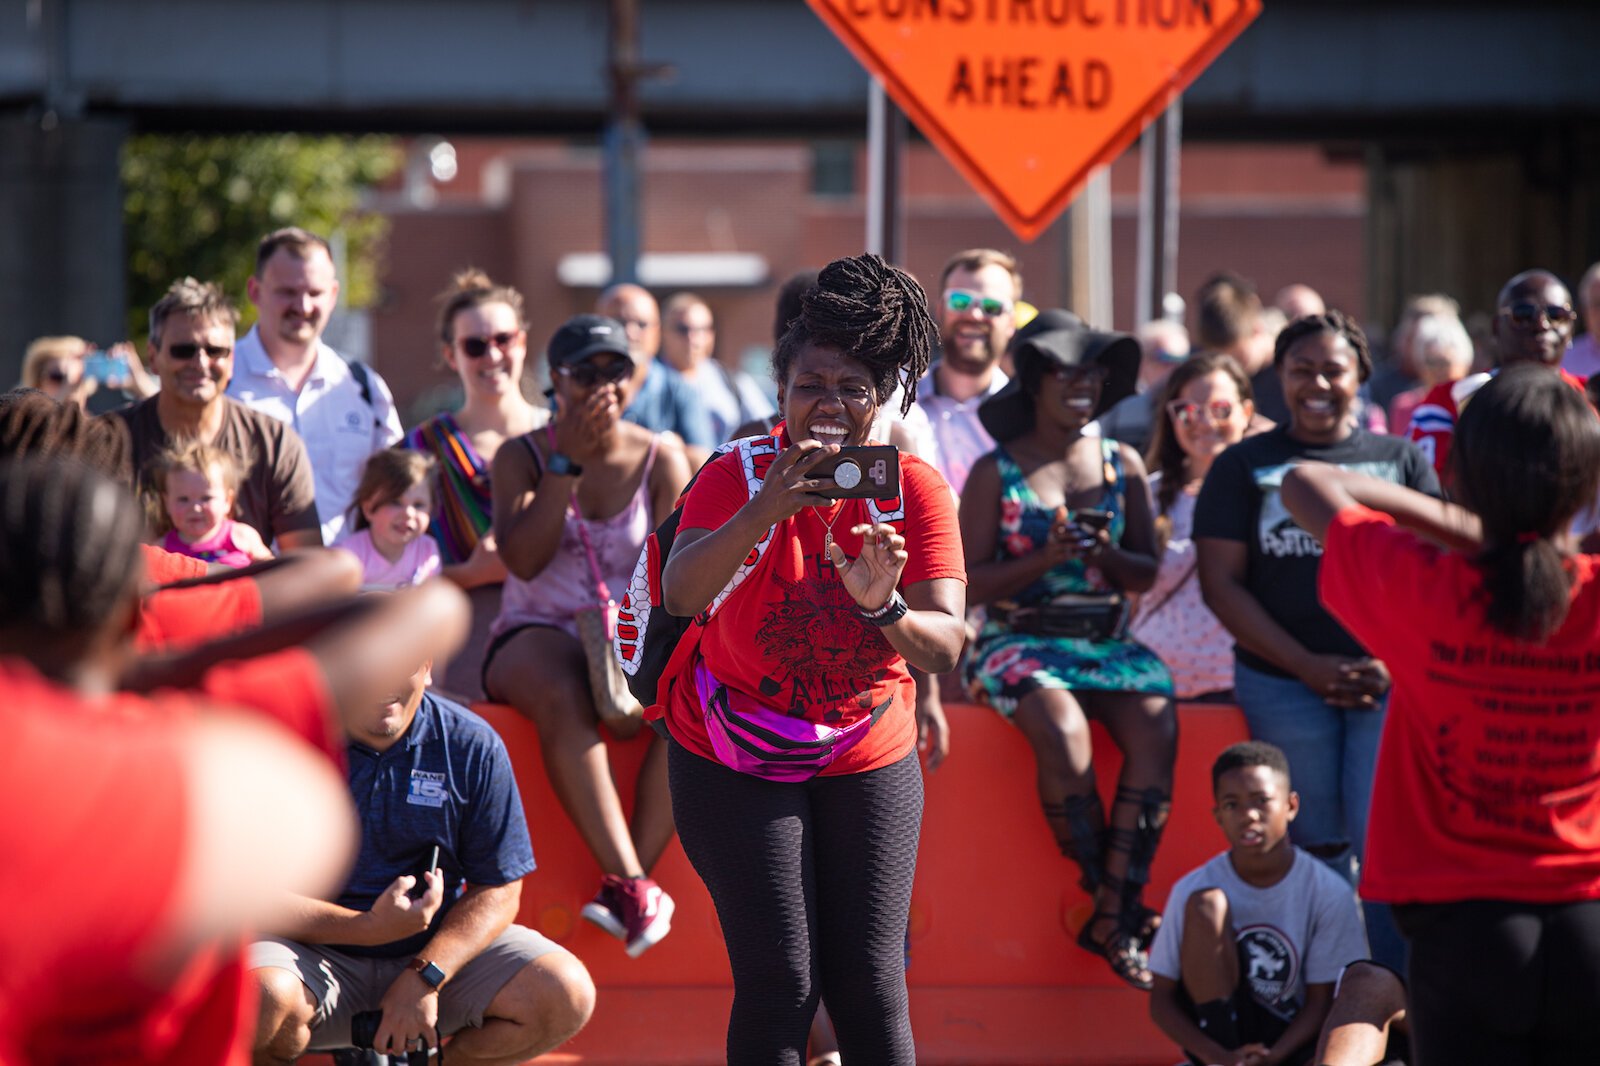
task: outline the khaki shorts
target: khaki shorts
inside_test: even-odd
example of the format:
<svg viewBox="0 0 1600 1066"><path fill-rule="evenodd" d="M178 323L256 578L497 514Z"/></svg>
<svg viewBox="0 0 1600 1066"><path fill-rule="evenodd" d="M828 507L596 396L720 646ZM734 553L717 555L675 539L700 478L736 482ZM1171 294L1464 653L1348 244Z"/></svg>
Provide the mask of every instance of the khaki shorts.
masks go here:
<svg viewBox="0 0 1600 1066"><path fill-rule="evenodd" d="M397 976L405 969L412 956L381 958L356 956L326 946L308 945L276 938L265 938L249 946L248 968L278 967L296 974L319 1003L311 1024L312 1033L308 1051L351 1047L351 1019L355 1013L379 1009L383 996ZM532 960L563 949L532 930L513 924L440 988L438 1028L442 1037L466 1028L481 1028L487 1008L503 986Z"/></svg>

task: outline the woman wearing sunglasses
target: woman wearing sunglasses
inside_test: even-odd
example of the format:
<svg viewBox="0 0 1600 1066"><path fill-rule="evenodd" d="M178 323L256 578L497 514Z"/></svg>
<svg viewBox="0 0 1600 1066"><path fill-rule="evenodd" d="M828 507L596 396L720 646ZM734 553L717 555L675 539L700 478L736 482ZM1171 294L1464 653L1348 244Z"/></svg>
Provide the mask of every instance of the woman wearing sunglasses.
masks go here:
<svg viewBox="0 0 1600 1066"><path fill-rule="evenodd" d="M1117 977L1139 989L1152 987L1146 952L1157 918L1141 900L1169 808L1177 737L1170 676L1156 655L1126 635L1126 595L1147 589L1156 574L1155 537L1142 461L1131 447L1083 432L1094 419L1135 390L1141 348L1131 336L1067 329L1039 333L1015 347L1016 377L979 407L980 420L1000 446L975 464L961 494L960 521L972 602L989 605L988 616L968 659L967 679L979 698L1016 724L1033 749L1043 815L1062 853L1078 864L1095 908L1077 937L1080 946L1104 957ZM1096 785L1088 727L1090 717L1104 724L1125 757L1108 819Z"/></svg>
<svg viewBox="0 0 1600 1066"><path fill-rule="evenodd" d="M468 592L474 624L467 644L443 671L434 670L443 688L466 699L483 699L481 673L490 625L498 615L505 572L492 535L491 463L503 442L547 424L550 412L529 402L522 390L526 343L522 296L513 287L495 285L482 271L469 270L457 275L441 297L438 330L444 364L457 374L465 398L460 408L428 418L408 434L405 446L433 455L440 472L430 532L439 545L444 575Z"/></svg>
<svg viewBox="0 0 1600 1066"><path fill-rule="evenodd" d="M1203 601L1197 571L1197 557L1192 532L1196 497L1215 457L1244 437L1254 412L1249 380L1235 359L1224 353L1203 353L1173 369L1158 398L1155 429L1146 462L1150 469L1149 484L1155 502L1160 564L1154 585L1141 597L1129 628L1132 636L1158 654L1172 674L1175 694L1180 700L1231 699L1233 684L1232 638Z"/></svg>
<svg viewBox="0 0 1600 1066"><path fill-rule="evenodd" d="M1275 744L1286 753L1303 806L1291 829L1292 840L1353 881L1364 847L1376 755L1390 681L1389 672L1318 602L1319 546L1285 509L1279 492L1285 473L1301 462L1321 462L1363 472L1437 497L1438 482L1422 453L1408 441L1364 431L1351 415L1361 383L1370 376L1372 364L1364 334L1353 321L1334 311L1298 319L1277 335L1274 358L1289 413L1288 423L1244 440L1216 457L1200 491L1193 519L1203 597L1235 640L1234 689L1252 737ZM1374 960L1400 971L1403 950L1386 910L1369 905L1365 911Z"/></svg>
<svg viewBox="0 0 1600 1066"><path fill-rule="evenodd" d="M546 773L557 796L605 875L596 898L583 908L583 916L623 941L635 958L669 932L674 903L647 875L674 835L665 746L646 730L643 742L651 745L639 772L632 819L625 816L601 737L588 659L579 635L579 615L611 597L621 598L647 536L671 511L690 473L682 442L675 435L655 433L622 419L626 385L634 370L623 323L597 315L579 315L565 322L547 348L555 413L551 424L506 442L493 465L494 529L508 577L482 674L489 697L512 705L537 727Z"/></svg>

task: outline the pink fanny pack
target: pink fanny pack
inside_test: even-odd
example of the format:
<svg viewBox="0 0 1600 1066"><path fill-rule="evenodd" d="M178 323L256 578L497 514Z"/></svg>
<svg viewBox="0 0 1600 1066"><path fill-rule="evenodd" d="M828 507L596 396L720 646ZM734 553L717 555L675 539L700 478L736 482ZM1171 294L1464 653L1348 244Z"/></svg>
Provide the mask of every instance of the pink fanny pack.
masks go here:
<svg viewBox="0 0 1600 1066"><path fill-rule="evenodd" d="M723 764L737 771L782 783L808 780L858 743L893 702L891 697L873 709L870 715L840 729L781 713L719 683L702 661L695 664L694 679L704 712L704 724L715 754Z"/></svg>

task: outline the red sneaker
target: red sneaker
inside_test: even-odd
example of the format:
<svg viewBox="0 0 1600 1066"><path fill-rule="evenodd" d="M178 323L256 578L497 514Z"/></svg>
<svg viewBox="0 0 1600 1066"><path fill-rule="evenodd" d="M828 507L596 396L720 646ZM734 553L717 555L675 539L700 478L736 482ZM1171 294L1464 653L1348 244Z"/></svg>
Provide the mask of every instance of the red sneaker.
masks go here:
<svg viewBox="0 0 1600 1066"><path fill-rule="evenodd" d="M635 958L665 937L670 931L675 902L650 877L630 878L606 874L596 898L582 908L582 916L610 934L625 942L627 955Z"/></svg>

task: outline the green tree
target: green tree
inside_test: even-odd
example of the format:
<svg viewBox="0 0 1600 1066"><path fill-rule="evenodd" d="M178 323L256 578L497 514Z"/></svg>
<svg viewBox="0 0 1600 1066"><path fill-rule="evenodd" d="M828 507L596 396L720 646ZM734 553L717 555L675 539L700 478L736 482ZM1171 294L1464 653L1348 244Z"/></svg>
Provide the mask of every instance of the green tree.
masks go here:
<svg viewBox="0 0 1600 1066"><path fill-rule="evenodd" d="M351 308L369 305L377 295L378 256L387 225L380 216L359 211L363 193L399 168L402 153L392 138L286 135L218 136L140 135L129 139L123 153L124 215L128 253L129 337L142 338L147 331L147 313L174 279L186 275L221 283L247 316L241 330L254 318L245 296L245 282L253 270L255 246L263 234L288 225L299 225L342 245L341 303Z"/></svg>

